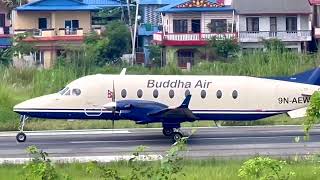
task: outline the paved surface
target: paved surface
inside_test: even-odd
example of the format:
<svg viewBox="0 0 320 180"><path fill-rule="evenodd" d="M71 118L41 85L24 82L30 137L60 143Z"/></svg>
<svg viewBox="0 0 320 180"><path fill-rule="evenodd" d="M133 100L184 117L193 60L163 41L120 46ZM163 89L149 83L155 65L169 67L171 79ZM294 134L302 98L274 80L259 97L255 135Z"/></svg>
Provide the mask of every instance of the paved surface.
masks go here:
<svg viewBox="0 0 320 180"><path fill-rule="evenodd" d="M119 129L117 130L95 130L73 131L55 131L33 132L25 132L28 135L26 143L17 143L15 139L16 132L12 132L0 133L0 158L20 158L27 157L25 150L29 145L35 145L49 153L50 157L77 157L84 156L88 158L96 156L115 156L130 155L138 145L143 145L148 147L147 152L154 155L162 155L171 145L171 140L162 135L161 129ZM298 154L302 155L312 153L316 153L320 151L320 127L316 127L312 132L310 141L306 142L303 141L303 131L301 126L270 126L268 127L233 127L211 128L201 128L188 140L188 150L187 155L194 158L219 157L241 157L259 154L264 155L285 156L289 156ZM301 136L299 144L294 141L296 136ZM192 129L184 129L183 132L190 133Z"/></svg>

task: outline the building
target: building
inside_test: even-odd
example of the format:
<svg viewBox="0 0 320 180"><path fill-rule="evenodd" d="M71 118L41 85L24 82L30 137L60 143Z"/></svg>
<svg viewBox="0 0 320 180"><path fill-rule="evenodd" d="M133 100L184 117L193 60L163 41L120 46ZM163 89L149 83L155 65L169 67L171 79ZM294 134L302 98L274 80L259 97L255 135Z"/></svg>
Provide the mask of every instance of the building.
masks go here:
<svg viewBox="0 0 320 180"><path fill-rule="evenodd" d="M261 0L233 0L232 6L236 10L237 16L237 30L239 43L243 49L259 49L263 48L263 39L271 39L275 38L280 40L284 43L286 47L299 52L306 50L307 46L307 42L311 41L312 38L311 33L311 16L312 12L308 0L267 0L269 1Z"/></svg>
<svg viewBox="0 0 320 180"><path fill-rule="evenodd" d="M153 35L153 42L164 47L164 55L166 64L170 63L177 64L179 67L184 68L191 66L199 61L208 59L211 53L207 48L208 40L214 37L219 38L236 38L235 27L235 11L231 5L231 1L211 0L190 0L186 1L185 0L165 6L157 10L162 13L163 24L163 28L161 32L158 32Z"/></svg>
<svg viewBox="0 0 320 180"><path fill-rule="evenodd" d="M320 43L320 0L309 0L311 5L312 5L313 16L312 17L313 35L313 42L312 47L314 50L319 49Z"/></svg>
<svg viewBox="0 0 320 180"><path fill-rule="evenodd" d="M49 68L54 64L58 56L60 56L66 47L80 47L84 40L85 35L93 31L97 32L99 34L101 31L100 27L92 26L92 14L100 10L105 7L117 7L122 5L118 1L108 0L86 0L82 1L72 0L39 0L19 7L14 10L12 14L12 26L15 35L28 32L31 36L22 40L29 43L33 43L37 50L29 56L24 56L20 58L42 67Z"/></svg>
<svg viewBox="0 0 320 180"><path fill-rule="evenodd" d="M10 47L12 43L11 40L11 34L12 32L10 18L8 7L7 9L6 6L1 0L0 5L0 49L4 49Z"/></svg>
<svg viewBox="0 0 320 180"><path fill-rule="evenodd" d="M156 10L166 5L172 4L172 0L140 0L139 3L140 8L141 12L142 12L140 16L141 16L140 22L138 30L138 50L143 53L143 57L142 61L146 64L148 64L149 60L149 50L148 46L152 44L153 34L161 30L161 25L162 23L161 14ZM138 60L142 58L137 58L137 62ZM138 57L139 55L139 51L137 55Z"/></svg>

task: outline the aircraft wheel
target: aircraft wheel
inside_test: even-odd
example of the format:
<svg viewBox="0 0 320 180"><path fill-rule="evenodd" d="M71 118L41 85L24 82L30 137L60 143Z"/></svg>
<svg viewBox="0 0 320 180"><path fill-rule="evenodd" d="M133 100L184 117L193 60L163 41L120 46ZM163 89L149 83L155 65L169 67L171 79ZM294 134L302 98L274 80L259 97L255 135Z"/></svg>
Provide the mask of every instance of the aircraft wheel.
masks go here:
<svg viewBox="0 0 320 180"><path fill-rule="evenodd" d="M164 136L171 136L173 132L173 128L163 128L163 132Z"/></svg>
<svg viewBox="0 0 320 180"><path fill-rule="evenodd" d="M26 141L26 137L25 133L21 132L16 135L16 140L19 142L25 142Z"/></svg>
<svg viewBox="0 0 320 180"><path fill-rule="evenodd" d="M173 141L176 142L180 141L182 139L183 135L179 132L174 132L172 136Z"/></svg>

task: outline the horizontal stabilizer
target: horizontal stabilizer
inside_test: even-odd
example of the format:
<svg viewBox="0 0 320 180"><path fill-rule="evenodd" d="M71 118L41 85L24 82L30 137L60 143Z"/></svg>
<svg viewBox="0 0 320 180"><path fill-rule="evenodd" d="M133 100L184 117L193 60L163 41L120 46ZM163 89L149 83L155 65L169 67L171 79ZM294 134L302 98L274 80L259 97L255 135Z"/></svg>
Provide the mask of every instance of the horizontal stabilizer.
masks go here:
<svg viewBox="0 0 320 180"><path fill-rule="evenodd" d="M315 91L311 89L305 89L302 93L303 96L312 96L313 95Z"/></svg>
<svg viewBox="0 0 320 180"><path fill-rule="evenodd" d="M287 113L290 117L291 118L301 118L306 116L307 115L306 111L307 113L307 107L305 107L303 108L298 109L291 111L287 112Z"/></svg>

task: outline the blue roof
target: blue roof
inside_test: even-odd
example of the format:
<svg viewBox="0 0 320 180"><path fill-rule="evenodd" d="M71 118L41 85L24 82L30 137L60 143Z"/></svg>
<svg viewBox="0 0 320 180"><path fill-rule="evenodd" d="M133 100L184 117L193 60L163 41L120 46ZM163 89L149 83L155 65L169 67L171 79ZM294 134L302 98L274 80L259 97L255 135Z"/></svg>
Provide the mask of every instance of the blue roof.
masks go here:
<svg viewBox="0 0 320 180"><path fill-rule="evenodd" d="M174 1L172 0L140 0L139 4L144 5L168 5L172 3Z"/></svg>
<svg viewBox="0 0 320 180"><path fill-rule="evenodd" d="M182 7L178 8L176 6L180 5L193 0L179 0L178 2L174 3L171 4L158 9L157 10L157 11L162 12L170 12L174 13L183 12L213 12L226 11L230 11L235 10L230 6L214 7L202 7L180 8ZM211 3L216 3L217 0L207 0Z"/></svg>
<svg viewBox="0 0 320 180"><path fill-rule="evenodd" d="M83 0L83 3L90 5L92 5L102 7L117 7L126 6L126 3L121 3L120 0L119 1L117 0Z"/></svg>
<svg viewBox="0 0 320 180"><path fill-rule="evenodd" d="M86 4L82 2L75 0L37 0L39 1L32 2L22 6L16 8L18 12L19 11L85 11L98 10L101 8L100 7L93 5Z"/></svg>

